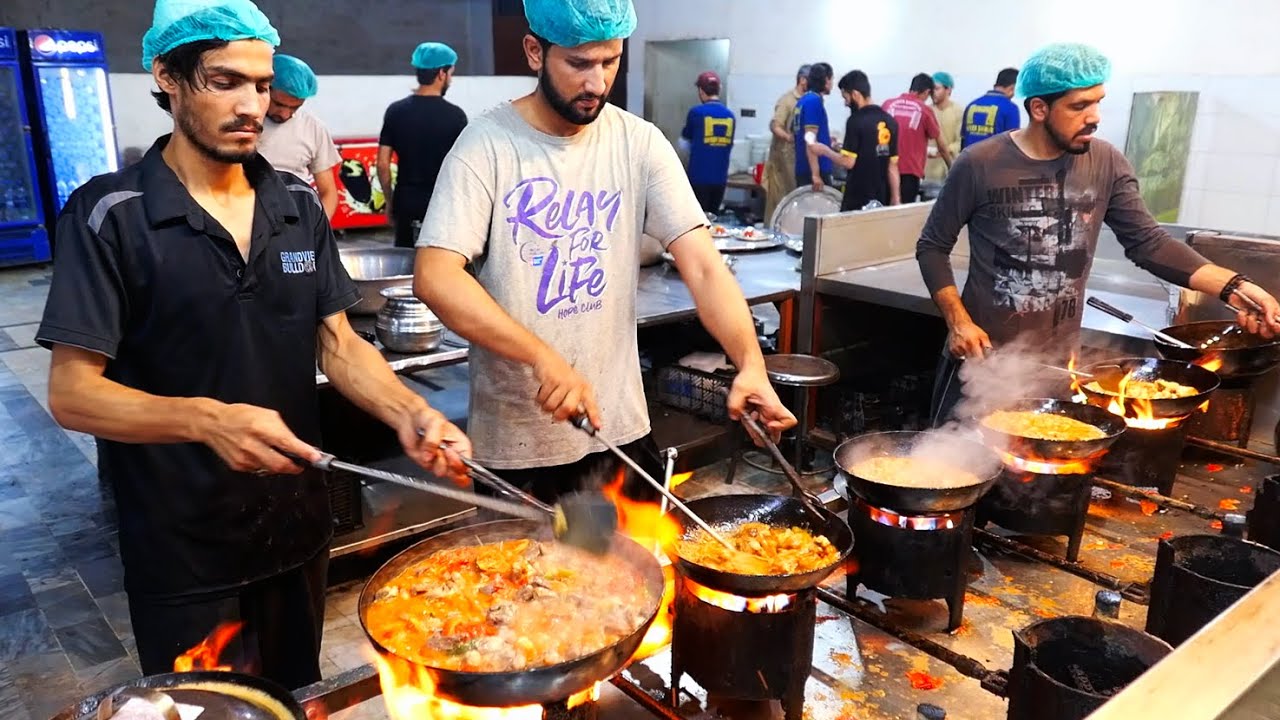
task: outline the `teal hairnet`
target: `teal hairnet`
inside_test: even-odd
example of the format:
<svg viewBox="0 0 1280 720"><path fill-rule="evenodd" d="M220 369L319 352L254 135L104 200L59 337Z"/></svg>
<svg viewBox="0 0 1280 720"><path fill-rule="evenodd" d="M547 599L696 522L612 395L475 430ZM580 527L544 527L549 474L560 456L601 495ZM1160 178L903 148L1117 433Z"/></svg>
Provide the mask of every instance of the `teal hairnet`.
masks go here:
<svg viewBox="0 0 1280 720"><path fill-rule="evenodd" d="M293 56L282 54L276 54L273 59L274 79L272 83L272 88L282 91L300 100L305 100L315 95L318 90L318 81L316 76L309 66L303 61Z"/></svg>
<svg viewBox="0 0 1280 720"><path fill-rule="evenodd" d="M1090 87L1104 83L1110 78L1111 62L1097 50L1087 45L1075 43L1060 43L1047 46L1035 52L1022 68L1018 76L1017 95L1024 98L1039 97L1070 90Z"/></svg>
<svg viewBox="0 0 1280 720"><path fill-rule="evenodd" d="M940 71L935 73L931 76L936 85L937 84L949 88L954 88L955 86L954 80L950 73Z"/></svg>
<svg viewBox="0 0 1280 720"><path fill-rule="evenodd" d="M638 22L632 0L524 0L525 15L532 32L553 44L565 47L573 47L592 42L628 38L634 31Z"/></svg>
<svg viewBox="0 0 1280 720"><path fill-rule="evenodd" d="M154 58L185 44L202 40L217 40L230 41L252 39L266 41L274 47L279 45L280 37L265 15L249 0L157 0L153 15L153 23L142 39L142 64L145 71L150 72Z"/></svg>
<svg viewBox="0 0 1280 720"><path fill-rule="evenodd" d="M459 56L452 48L445 44L436 42L425 42L418 45L413 53L411 61L412 66L418 69L437 69L456 65Z"/></svg>

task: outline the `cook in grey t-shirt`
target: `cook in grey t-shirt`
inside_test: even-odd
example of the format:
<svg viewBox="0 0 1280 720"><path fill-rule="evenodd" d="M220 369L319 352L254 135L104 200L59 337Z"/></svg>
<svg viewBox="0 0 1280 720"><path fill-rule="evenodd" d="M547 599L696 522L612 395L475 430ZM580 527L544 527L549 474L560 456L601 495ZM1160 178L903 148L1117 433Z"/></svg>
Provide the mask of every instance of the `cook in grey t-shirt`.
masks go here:
<svg viewBox="0 0 1280 720"><path fill-rule="evenodd" d="M478 282L510 316L556 350L593 386L604 422L601 434L618 445L644 437L650 428L641 381L636 334L636 293L642 232L659 240L665 249L673 240L707 223L673 147L655 126L608 103L595 121L571 137L551 136L532 128L508 102L469 123L444 161L417 246L451 249L476 263ZM567 423L556 423L534 403L538 386L531 369L473 344L470 353L470 410L467 429L478 462L499 469L554 466L574 462L605 447Z"/></svg>
<svg viewBox="0 0 1280 720"><path fill-rule="evenodd" d="M1164 280L1185 287L1193 273L1209 262L1185 244L1174 240L1149 213L1141 197L1131 165L1117 148L1096 138L1088 152L1042 161L1027 157L1007 133L967 148L954 164L919 239L916 254L926 284L931 294L956 283L949 258L961 227L968 225L970 244L970 269L961 300L975 323L987 333L996 349L1020 336L1033 336L1046 355L1061 363L1078 344L1087 282L1102 222L1110 226L1132 262Z"/></svg>

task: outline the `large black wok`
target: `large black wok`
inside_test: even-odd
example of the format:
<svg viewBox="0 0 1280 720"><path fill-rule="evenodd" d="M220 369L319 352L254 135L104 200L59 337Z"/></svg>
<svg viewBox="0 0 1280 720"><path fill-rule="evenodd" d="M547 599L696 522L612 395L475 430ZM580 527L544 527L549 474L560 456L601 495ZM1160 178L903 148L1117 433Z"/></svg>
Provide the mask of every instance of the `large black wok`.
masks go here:
<svg viewBox="0 0 1280 720"><path fill-rule="evenodd" d="M274 682L258 677L234 672L212 671L169 673L147 676L98 692L59 712L52 720L96 720L100 706L115 694L127 689L149 689L165 693L175 702L205 707L202 717L233 718L241 720L306 720L305 712L293 695ZM264 694L279 704L286 714L283 716L232 692L231 687L226 694L207 689L190 689L190 685L207 683L237 687ZM125 700L117 699L114 709L117 713Z"/></svg>
<svg viewBox="0 0 1280 720"><path fill-rule="evenodd" d="M1095 458L1105 452L1125 430L1126 426L1122 418L1096 406L1044 398L1025 398L998 409L1012 411L1065 416L1093 426L1105 433L1105 438L1083 441L1067 441L1032 438L1009 434L987 426L980 418L976 418L978 428L988 446L998 451L1006 452L1018 458L1037 460L1070 460Z"/></svg>
<svg viewBox="0 0 1280 720"><path fill-rule="evenodd" d="M509 672L468 672L418 665L430 674L436 684L435 693L442 697L468 706L495 707L537 704L564 699L583 691L619 672L635 653L658 612L663 594L664 580L659 564L654 555L623 535L616 535L609 552L622 558L642 575L652 603L645 611L647 620L629 636L596 652L554 665ZM529 520L504 520L465 527L423 540L398 554L381 567L363 587L358 605L361 624L374 647L381 652L393 655L377 641L367 624L367 610L374 601L376 592L410 566L441 550L518 539L553 540L548 524ZM564 632L574 632L573 628L565 627Z"/></svg>
<svg viewBox="0 0 1280 720"><path fill-rule="evenodd" d="M1001 473L1002 461L996 453L976 442L948 434L930 432L893 431L866 434L843 442L835 451L834 460L846 478L850 492L875 507L906 513L938 513L955 511L973 506L991 487ZM854 466L867 459L880 456L893 457L909 457L918 456L949 465L976 475L981 480L977 484L955 487L911 487L885 484L861 477L853 471ZM928 479L921 478L922 486Z"/></svg>
<svg viewBox="0 0 1280 720"><path fill-rule="evenodd" d="M689 509L718 531L722 528L728 529L745 522L755 521L778 527L801 527L813 534L825 536L839 552L839 558L829 566L808 572L788 575L744 575L716 569L693 563L672 553L677 569L692 580L709 588L741 596L757 597L773 594L795 592L817 586L844 562L852 548L853 536L848 524L834 513L824 508L818 508L823 522L817 522L799 499L786 496L742 494L704 497L686 503ZM672 514L688 532L696 529L696 525L681 514Z"/></svg>
<svg viewBox="0 0 1280 720"><path fill-rule="evenodd" d="M1266 339L1241 330L1227 335L1221 335L1235 321L1226 320L1222 321L1203 321L1168 327L1163 330L1165 334L1189 344L1193 348L1182 348L1164 341L1157 337L1153 339L1159 353L1165 358L1199 364L1217 360L1222 363L1214 372L1223 377L1253 376L1265 373L1280 365L1280 338ZM1219 338L1204 349L1200 346L1214 338Z"/></svg>
<svg viewBox="0 0 1280 720"><path fill-rule="evenodd" d="M1093 364L1080 369L1084 373L1092 374L1093 378L1082 378L1081 389L1088 399L1089 403L1106 409L1116 398L1121 380L1132 371L1134 379L1149 381L1163 379L1196 388L1200 392L1190 397L1144 400L1125 397L1125 417L1135 417L1139 414L1133 409L1135 402L1150 402L1152 417L1159 419L1176 419L1188 416L1207 400L1220 383L1218 376L1213 372L1192 363L1177 360L1150 358L1119 358ZM1105 392L1099 392L1088 387L1095 381Z"/></svg>

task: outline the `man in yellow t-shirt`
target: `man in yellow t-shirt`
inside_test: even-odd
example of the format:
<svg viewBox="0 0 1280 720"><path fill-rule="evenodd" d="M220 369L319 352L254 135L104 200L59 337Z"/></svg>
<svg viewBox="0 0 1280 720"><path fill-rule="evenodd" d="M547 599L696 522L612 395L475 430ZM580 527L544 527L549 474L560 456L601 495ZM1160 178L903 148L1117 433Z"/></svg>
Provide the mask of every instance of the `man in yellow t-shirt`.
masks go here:
<svg viewBox="0 0 1280 720"><path fill-rule="evenodd" d="M792 116L797 101L807 90L807 78L810 65L804 64L797 71L795 86L783 94L776 103L770 126L772 138L765 170L766 203L764 217L768 223L781 199L796 188L794 167L796 162L794 140L791 130Z"/></svg>
<svg viewBox="0 0 1280 720"><path fill-rule="evenodd" d="M958 156L961 148L961 138L960 134L963 117L963 109L950 98L955 82L949 73L940 71L931 76L935 83L931 99L931 106L937 118L941 133L941 141L945 143L953 158ZM941 181L946 177L947 165L939 156L936 141L930 140L929 145L925 179Z"/></svg>

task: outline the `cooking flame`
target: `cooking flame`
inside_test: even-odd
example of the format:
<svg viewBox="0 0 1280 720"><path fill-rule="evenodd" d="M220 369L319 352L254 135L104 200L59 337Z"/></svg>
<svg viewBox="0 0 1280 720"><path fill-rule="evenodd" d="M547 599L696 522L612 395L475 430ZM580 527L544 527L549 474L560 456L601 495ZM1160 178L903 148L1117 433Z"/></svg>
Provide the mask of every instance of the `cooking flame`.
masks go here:
<svg viewBox="0 0 1280 720"><path fill-rule="evenodd" d="M539 704L504 708L464 706L435 695L436 684L428 670L397 657L379 653L374 656L374 663L377 668L384 702L390 720L541 720L544 710ZM590 688L572 696L567 700L567 707L571 709L581 704L599 699L601 684L597 683Z"/></svg>
<svg viewBox="0 0 1280 720"><path fill-rule="evenodd" d="M680 524L668 514L664 514L660 504L636 501L624 496L622 492L624 472L620 470L614 480L602 489L603 493L617 508L619 524L618 531L646 548L650 548L661 563L664 579L663 595L658 614L632 658L632 662L650 657L669 645L672 631L672 609L675 593L675 578L674 569L665 553L665 549L673 546L681 534ZM672 477L672 487L688 479L693 473L684 473Z"/></svg>
<svg viewBox="0 0 1280 720"><path fill-rule="evenodd" d="M1212 372L1216 372L1221 369L1224 363L1223 358L1221 353L1217 351L1210 351L1193 362L1198 365Z"/></svg>
<svg viewBox="0 0 1280 720"><path fill-rule="evenodd" d="M1154 430L1160 430L1169 428L1179 425L1184 418L1159 418L1155 417L1153 404L1149 399L1137 397L1126 397L1127 387L1135 372L1130 370L1120 381L1117 395L1110 400L1107 409L1111 413L1123 418L1127 426L1139 429Z"/></svg>
<svg viewBox="0 0 1280 720"><path fill-rule="evenodd" d="M744 612L761 614L782 612L791 605L793 596L786 594L779 594L752 598L739 596L708 588L686 578L684 582L686 586L696 597L705 602L716 607L734 612Z"/></svg>
<svg viewBox="0 0 1280 720"><path fill-rule="evenodd" d="M1002 460L1005 467L1022 472L1032 474L1022 478L1024 482L1030 482L1035 474L1044 475L1073 475L1088 474L1092 472L1101 454L1096 457L1080 459L1060 460L1041 458L1024 458L1013 455L1007 452L1001 452Z"/></svg>
<svg viewBox="0 0 1280 720"><path fill-rule="evenodd" d="M235 669L230 665L222 664L220 657L227 646L241 630L243 622L222 622L200 643L175 658L173 666L175 672L207 671L231 671Z"/></svg>

